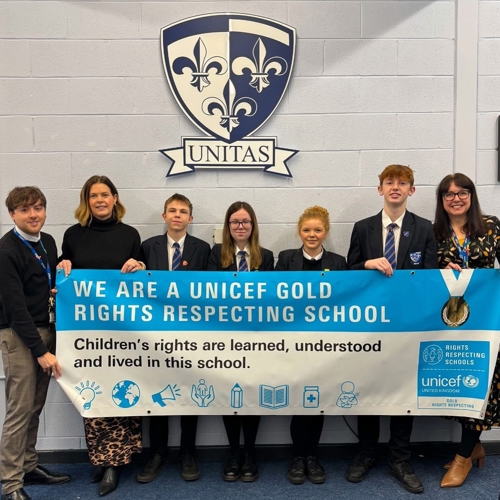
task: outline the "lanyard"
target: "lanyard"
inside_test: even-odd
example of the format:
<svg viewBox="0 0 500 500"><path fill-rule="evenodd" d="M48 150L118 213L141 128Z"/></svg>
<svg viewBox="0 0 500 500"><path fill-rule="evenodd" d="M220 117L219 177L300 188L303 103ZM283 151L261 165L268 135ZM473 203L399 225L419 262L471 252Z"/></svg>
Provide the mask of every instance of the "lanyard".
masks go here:
<svg viewBox="0 0 500 500"><path fill-rule="evenodd" d="M45 271L47 275L49 290L51 289L51 273L48 256L45 248L41 239L41 237L39 241L42 248L47 258L47 267L42 258L36 251L30 243L18 232L16 228L14 228L13 232L30 250Z"/></svg>
<svg viewBox="0 0 500 500"><path fill-rule="evenodd" d="M463 247L460 243L452 227L452 236L454 243L458 250L460 256L462 260L462 268L466 269L468 268L469 254L470 240L468 235L465 236Z"/></svg>

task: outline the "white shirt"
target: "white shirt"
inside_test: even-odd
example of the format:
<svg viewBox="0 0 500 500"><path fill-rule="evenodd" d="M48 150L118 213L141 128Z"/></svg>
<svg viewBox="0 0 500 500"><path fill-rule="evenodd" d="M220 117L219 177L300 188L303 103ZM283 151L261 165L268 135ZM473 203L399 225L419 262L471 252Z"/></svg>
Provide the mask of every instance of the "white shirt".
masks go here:
<svg viewBox="0 0 500 500"><path fill-rule="evenodd" d="M173 257L175 250L174 246L173 246L175 242L167 233L168 249L168 256L169 270L172 270L172 265ZM177 243L179 244L181 255L182 257L184 244L186 236L185 234Z"/></svg>
<svg viewBox="0 0 500 500"><path fill-rule="evenodd" d="M247 263L248 270L251 270L250 263L250 258L249 248L247 244L242 251L245 251L245 259ZM235 253L236 263L237 269L239 269L240 259L241 261L241 257L239 254L240 250L236 245L235 248Z"/></svg>
<svg viewBox="0 0 500 500"><path fill-rule="evenodd" d="M312 260L317 261L321 259L324 252L323 246L320 254L319 254L315 257L313 257L306 253L306 252L303 247L302 249L303 257L307 259L308 260Z"/></svg>
<svg viewBox="0 0 500 500"><path fill-rule="evenodd" d="M40 234L37 236L30 235L24 232L17 227L17 224L15 227L18 233L24 238L28 241L36 243L39 242L40 238Z"/></svg>
<svg viewBox="0 0 500 500"><path fill-rule="evenodd" d="M396 260L397 262L397 257L401 232L402 224L404 217L406 213L406 209L401 216L393 222L397 225L393 229L395 240L395 252ZM382 210L382 229L383 249L385 249L386 240L388 232L388 226L393 223L389 216Z"/></svg>

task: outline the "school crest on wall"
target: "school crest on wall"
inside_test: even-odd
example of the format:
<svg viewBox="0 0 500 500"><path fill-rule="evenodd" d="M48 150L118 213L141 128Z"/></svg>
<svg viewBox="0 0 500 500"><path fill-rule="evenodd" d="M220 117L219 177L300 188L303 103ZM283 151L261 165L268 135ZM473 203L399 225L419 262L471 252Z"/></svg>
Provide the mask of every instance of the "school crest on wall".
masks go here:
<svg viewBox="0 0 500 500"><path fill-rule="evenodd" d="M182 147L159 150L173 162L166 176L178 175L191 172L198 168L258 168L270 173L291 177L286 161L296 154L297 150L277 148L277 137L253 137L254 133L268 120L281 102L290 80L295 55L296 39L295 29L282 23L258 16L226 13L199 16L178 22L162 28L161 35L162 56L167 80L177 102L186 115L207 137L182 137Z"/></svg>

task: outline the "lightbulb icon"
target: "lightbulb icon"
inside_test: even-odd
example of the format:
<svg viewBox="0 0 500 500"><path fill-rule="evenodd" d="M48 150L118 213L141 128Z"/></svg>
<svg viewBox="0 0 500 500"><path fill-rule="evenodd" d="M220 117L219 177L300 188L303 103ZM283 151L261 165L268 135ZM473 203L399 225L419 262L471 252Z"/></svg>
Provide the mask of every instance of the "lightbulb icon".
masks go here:
<svg viewBox="0 0 500 500"><path fill-rule="evenodd" d="M100 386L93 381L91 384L89 380L87 380L84 385L84 382L80 382L80 386L75 386L75 388L78 392L81 398L85 401L83 405L83 410L90 410L92 403L97 395L102 394L102 391L99 391Z"/></svg>

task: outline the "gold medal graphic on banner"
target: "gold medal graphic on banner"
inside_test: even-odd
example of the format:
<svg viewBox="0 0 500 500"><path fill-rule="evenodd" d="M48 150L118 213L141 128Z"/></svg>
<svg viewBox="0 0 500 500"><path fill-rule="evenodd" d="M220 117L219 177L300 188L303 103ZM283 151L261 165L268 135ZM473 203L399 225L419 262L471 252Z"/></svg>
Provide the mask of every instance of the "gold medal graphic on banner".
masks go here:
<svg viewBox="0 0 500 500"><path fill-rule="evenodd" d="M451 296L444 305L441 312L441 319L446 325L452 328L460 327L468 320L470 313L470 307L464 298L465 293L472 277L473 269L464 269L455 277L455 273L450 269L445 269L440 271Z"/></svg>
<svg viewBox="0 0 500 500"><path fill-rule="evenodd" d="M468 304L463 297L451 297L444 305L442 309L441 316L443 321L447 326L452 327L457 327L461 326L466 322L469 317L470 309Z"/></svg>

